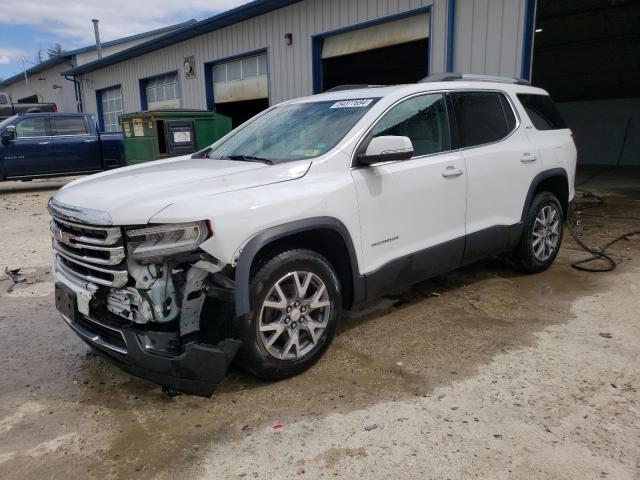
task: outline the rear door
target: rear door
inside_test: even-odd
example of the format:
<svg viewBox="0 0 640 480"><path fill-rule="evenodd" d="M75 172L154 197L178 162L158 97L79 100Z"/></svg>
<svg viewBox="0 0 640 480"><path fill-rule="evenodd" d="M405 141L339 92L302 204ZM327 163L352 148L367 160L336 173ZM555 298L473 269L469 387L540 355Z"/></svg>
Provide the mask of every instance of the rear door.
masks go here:
<svg viewBox="0 0 640 480"><path fill-rule="evenodd" d="M96 135L92 134L85 115L55 115L52 119L53 148L56 172L65 173L100 170L102 166L102 160L99 139Z"/></svg>
<svg viewBox="0 0 640 480"><path fill-rule="evenodd" d="M451 94L459 140L466 162L468 174L468 196L466 220L467 232L467 244L465 250L465 263L505 250L517 232L516 226L520 223L524 204L531 183L541 169L537 152L527 136L507 94L499 91L457 91Z"/></svg>
<svg viewBox="0 0 640 480"><path fill-rule="evenodd" d="M7 177L33 176L50 173L53 167L52 148L52 140L48 133L46 117L41 115L32 115L15 122L16 138L3 146L0 150L2 156Z"/></svg>

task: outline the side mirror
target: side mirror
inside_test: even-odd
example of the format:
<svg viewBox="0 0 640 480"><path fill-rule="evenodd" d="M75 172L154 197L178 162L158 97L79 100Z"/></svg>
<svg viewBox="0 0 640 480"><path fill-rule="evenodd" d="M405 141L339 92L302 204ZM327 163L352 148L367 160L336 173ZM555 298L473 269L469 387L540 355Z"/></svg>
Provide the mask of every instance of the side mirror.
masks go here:
<svg viewBox="0 0 640 480"><path fill-rule="evenodd" d="M13 126L8 126L2 133L0 138L1 138L2 143L6 144L15 139L16 138L16 134L15 127Z"/></svg>
<svg viewBox="0 0 640 480"><path fill-rule="evenodd" d="M358 156L358 163L361 165L370 165L381 162L407 160L413 157L414 149L411 140L405 136L380 136L372 139L368 145L365 153Z"/></svg>

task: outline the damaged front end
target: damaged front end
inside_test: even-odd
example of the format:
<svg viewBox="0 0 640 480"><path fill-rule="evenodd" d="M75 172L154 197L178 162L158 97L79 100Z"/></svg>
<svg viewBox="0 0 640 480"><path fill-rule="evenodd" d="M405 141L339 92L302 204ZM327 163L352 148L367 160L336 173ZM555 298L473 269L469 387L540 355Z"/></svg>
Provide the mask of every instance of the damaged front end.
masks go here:
<svg viewBox="0 0 640 480"><path fill-rule="evenodd" d="M126 370L170 389L209 397L223 378L240 345L234 338L234 271L197 247L212 234L211 225L206 221L183 224L135 226L125 228L92 224L70 213L68 208L59 208L53 200L49 205L52 216L51 227L53 239L56 306L69 326L85 341Z"/></svg>

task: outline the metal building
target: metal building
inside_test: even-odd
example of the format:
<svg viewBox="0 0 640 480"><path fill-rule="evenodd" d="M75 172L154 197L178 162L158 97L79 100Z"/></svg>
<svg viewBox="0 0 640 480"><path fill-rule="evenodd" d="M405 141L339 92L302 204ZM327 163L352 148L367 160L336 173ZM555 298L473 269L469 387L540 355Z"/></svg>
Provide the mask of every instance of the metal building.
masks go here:
<svg viewBox="0 0 640 480"><path fill-rule="evenodd" d="M232 117L236 125L271 104L325 90L338 84L353 83L381 84L414 82L432 72L459 71L529 77L530 69L534 0L528 0L271 0L258 0L100 60L69 69L65 74L76 78L81 85L84 108L99 114L104 128L111 128L115 99L121 99L124 112L168 107L214 109Z"/></svg>
<svg viewBox="0 0 640 480"><path fill-rule="evenodd" d="M93 61L98 58L96 45L91 45L82 48L66 51L61 55L53 57L22 72L0 81L0 90L9 94L14 102L35 103L39 102L56 103L59 111L68 112L74 112L81 108L79 90L79 84L73 82L73 78L65 78L62 72L67 70ZM140 44L195 23L195 19L182 23L102 43L101 52L103 58L131 47Z"/></svg>

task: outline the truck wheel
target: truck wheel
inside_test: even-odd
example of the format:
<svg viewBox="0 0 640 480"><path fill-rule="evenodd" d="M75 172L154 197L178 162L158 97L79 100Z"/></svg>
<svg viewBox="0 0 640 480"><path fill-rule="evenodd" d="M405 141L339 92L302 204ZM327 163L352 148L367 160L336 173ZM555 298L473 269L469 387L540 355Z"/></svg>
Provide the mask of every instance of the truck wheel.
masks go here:
<svg viewBox="0 0 640 480"><path fill-rule="evenodd" d="M271 380L279 380L302 372L314 364L324 353L335 335L341 313L342 299L339 281L331 265L322 255L310 250L298 249L281 253L266 261L253 276L250 285L253 310L240 321L238 332L243 344L239 357L239 364L260 378Z"/></svg>
<svg viewBox="0 0 640 480"><path fill-rule="evenodd" d="M546 270L554 261L558 253L561 244L563 233L563 212L560 203L555 195L549 192L541 192L535 196L527 214L525 222L525 230L521 239L514 252L516 259L526 273L537 273Z"/></svg>

